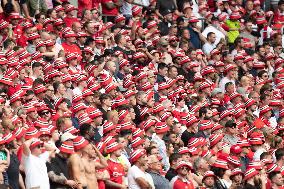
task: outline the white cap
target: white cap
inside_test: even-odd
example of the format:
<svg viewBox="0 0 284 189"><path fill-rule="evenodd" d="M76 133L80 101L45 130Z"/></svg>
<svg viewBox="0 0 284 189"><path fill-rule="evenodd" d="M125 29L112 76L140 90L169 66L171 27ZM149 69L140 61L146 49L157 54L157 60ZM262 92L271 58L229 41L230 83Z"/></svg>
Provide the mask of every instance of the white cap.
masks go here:
<svg viewBox="0 0 284 189"><path fill-rule="evenodd" d="M68 140L72 140L76 138L77 137L68 132L67 132L63 134L62 134L60 138L62 142L64 142Z"/></svg>

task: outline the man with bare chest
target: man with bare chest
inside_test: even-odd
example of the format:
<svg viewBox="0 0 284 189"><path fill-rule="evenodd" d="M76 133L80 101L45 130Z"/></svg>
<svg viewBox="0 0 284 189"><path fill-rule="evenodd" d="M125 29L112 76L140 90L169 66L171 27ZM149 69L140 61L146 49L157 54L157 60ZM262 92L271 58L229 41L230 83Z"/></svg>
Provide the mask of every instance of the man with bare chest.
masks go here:
<svg viewBox="0 0 284 189"><path fill-rule="evenodd" d="M86 146L87 148L86 152L88 153L83 152L82 157L82 163L85 169L85 174L86 176L88 189L97 189L98 187L97 177L96 173L96 169L101 169L107 167L107 162L105 159L96 147L90 143ZM99 159L99 161L96 161L97 156Z"/></svg>
<svg viewBox="0 0 284 189"><path fill-rule="evenodd" d="M75 153L72 155L71 156L69 160L69 169L71 178L77 182L78 184L78 185L77 189L87 189L88 187L88 183L85 168L83 161L83 157L82 159L83 154L87 153L88 149L89 142L82 137L80 136L79 136L74 139L74 145Z"/></svg>

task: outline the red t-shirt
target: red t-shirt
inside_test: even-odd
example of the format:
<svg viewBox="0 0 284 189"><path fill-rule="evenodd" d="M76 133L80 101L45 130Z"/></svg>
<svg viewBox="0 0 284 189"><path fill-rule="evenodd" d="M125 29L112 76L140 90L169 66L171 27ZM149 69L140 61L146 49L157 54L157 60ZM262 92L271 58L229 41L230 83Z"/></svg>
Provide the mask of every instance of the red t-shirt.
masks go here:
<svg viewBox="0 0 284 189"><path fill-rule="evenodd" d="M27 39L28 39L25 35L21 35L21 38L18 38L17 43L18 45L22 47L26 47L28 44Z"/></svg>
<svg viewBox="0 0 284 189"><path fill-rule="evenodd" d="M105 4L109 2L113 2L114 3L118 1L116 0L101 0L102 6L102 13L107 15L116 16L118 13L118 8L116 7L112 9L108 9Z"/></svg>
<svg viewBox="0 0 284 189"><path fill-rule="evenodd" d="M66 27L72 27L72 23L75 22L79 22L81 21L77 18L73 17L67 17L67 15L64 19L64 21L66 25Z"/></svg>
<svg viewBox="0 0 284 189"><path fill-rule="evenodd" d="M65 53L69 54L67 53L73 53L81 55L81 51L79 47L77 46L79 45L73 44L70 45L64 42L63 44L62 42L62 46L64 49Z"/></svg>
<svg viewBox="0 0 284 189"><path fill-rule="evenodd" d="M81 14L84 9L92 10L90 9L94 8L92 6L92 0L79 0L78 3L78 10L80 14Z"/></svg>
<svg viewBox="0 0 284 189"><path fill-rule="evenodd" d="M92 8L99 8L100 4L101 4L101 0L92 0Z"/></svg>
<svg viewBox="0 0 284 189"><path fill-rule="evenodd" d="M194 186L192 182L190 181L184 181L180 178L176 178L178 179L174 182L173 187L173 189L194 189Z"/></svg>
<svg viewBox="0 0 284 189"><path fill-rule="evenodd" d="M123 176L125 175L124 168L122 164L111 159L109 159L108 161L107 159L108 165L107 169L108 171L110 176L110 180L113 182L120 184L124 183L123 182ZM107 186L105 187L108 189L114 189L114 188Z"/></svg>

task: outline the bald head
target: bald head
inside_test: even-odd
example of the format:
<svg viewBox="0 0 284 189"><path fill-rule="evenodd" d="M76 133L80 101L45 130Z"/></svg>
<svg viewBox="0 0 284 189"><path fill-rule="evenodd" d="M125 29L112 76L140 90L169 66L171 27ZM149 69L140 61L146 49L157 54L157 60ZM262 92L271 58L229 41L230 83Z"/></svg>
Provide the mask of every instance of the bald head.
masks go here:
<svg viewBox="0 0 284 189"><path fill-rule="evenodd" d="M75 33L83 31L82 30L82 25L78 22L74 22L72 25L72 29Z"/></svg>

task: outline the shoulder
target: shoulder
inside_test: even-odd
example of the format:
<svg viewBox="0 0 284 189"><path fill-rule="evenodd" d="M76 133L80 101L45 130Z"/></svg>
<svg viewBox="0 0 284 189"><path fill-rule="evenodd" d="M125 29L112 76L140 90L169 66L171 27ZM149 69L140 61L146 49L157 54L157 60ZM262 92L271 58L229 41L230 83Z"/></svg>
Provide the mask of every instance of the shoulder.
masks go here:
<svg viewBox="0 0 284 189"><path fill-rule="evenodd" d="M79 156L76 154L74 154L70 156L69 161L74 163L75 162L78 160L80 160Z"/></svg>

